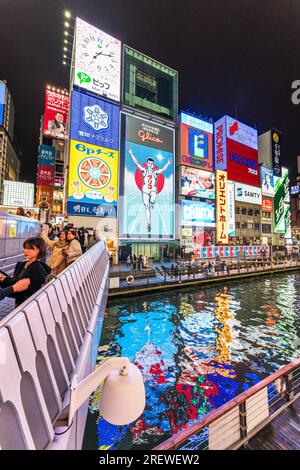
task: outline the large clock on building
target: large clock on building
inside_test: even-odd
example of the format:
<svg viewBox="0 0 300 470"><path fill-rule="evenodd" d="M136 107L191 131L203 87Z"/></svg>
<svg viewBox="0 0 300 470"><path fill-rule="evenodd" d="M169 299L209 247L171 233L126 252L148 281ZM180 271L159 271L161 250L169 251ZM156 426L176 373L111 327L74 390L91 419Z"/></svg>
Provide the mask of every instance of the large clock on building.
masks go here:
<svg viewBox="0 0 300 470"><path fill-rule="evenodd" d="M80 87L111 99L118 101L120 100L121 51L121 42L109 35L78 18L76 19L76 37L75 56L74 79L74 84Z"/></svg>

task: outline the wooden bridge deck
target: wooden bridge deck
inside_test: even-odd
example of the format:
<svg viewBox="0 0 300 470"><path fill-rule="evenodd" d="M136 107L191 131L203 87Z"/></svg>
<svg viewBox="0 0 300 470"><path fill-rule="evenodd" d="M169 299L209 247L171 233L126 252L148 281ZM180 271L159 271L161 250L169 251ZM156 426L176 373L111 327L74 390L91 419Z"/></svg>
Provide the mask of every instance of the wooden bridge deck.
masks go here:
<svg viewBox="0 0 300 470"><path fill-rule="evenodd" d="M300 450L300 398L291 405L291 406L286 409L269 424L250 440L246 448L250 450Z"/></svg>

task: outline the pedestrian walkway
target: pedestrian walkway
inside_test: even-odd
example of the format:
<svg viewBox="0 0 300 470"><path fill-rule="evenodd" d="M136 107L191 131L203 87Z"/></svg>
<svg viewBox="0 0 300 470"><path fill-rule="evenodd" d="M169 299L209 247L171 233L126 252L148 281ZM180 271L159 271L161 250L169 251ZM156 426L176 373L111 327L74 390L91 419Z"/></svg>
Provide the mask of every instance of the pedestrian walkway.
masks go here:
<svg viewBox="0 0 300 470"><path fill-rule="evenodd" d="M250 450L300 450L300 442L299 438L300 434L300 398L295 403L285 410L267 426L249 441L246 448Z"/></svg>
<svg viewBox="0 0 300 470"><path fill-rule="evenodd" d="M5 298L5 299L0 301L0 320L10 313L14 308L15 306L15 300L11 298Z"/></svg>

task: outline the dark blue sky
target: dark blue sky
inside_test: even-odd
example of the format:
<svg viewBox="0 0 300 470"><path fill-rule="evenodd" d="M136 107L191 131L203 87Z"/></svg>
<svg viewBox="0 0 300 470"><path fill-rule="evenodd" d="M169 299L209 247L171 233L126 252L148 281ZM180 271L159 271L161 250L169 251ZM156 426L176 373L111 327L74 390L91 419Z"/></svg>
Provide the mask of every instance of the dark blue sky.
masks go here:
<svg viewBox="0 0 300 470"><path fill-rule="evenodd" d="M36 164L40 117L43 112L45 84L51 83L60 87L68 87L68 69L62 65L63 31L63 13L66 7L72 12L138 50L179 71L179 107L216 119L224 114L237 115L238 119L251 125L255 124L260 133L272 127L283 130L283 161L295 174L296 164L296 155L300 155L300 105L296 106L291 103L291 85L294 80L300 80L300 49L299 45L300 15L300 0L105 0L1 0L0 9L1 22L0 35L1 52L0 69L0 78L7 80L16 106L16 135L23 152L22 177L27 180L35 181Z"/></svg>

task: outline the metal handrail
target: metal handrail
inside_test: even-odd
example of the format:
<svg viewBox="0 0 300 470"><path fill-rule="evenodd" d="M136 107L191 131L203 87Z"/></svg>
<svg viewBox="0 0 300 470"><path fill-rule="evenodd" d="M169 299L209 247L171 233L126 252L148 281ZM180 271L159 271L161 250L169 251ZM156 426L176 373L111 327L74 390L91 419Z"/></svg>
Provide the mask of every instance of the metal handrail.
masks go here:
<svg viewBox="0 0 300 470"><path fill-rule="evenodd" d="M201 432L204 428L209 427L228 412L238 408L240 410L245 404L247 399L252 397L259 392L265 389L266 387L279 379L284 379L285 383L285 389L284 394L288 399L288 403L286 403L271 416L263 422L263 426L267 425L276 416L300 396L300 392L295 396L293 396L293 390L291 372L300 367L300 357L292 363L282 367L277 371L240 394L214 411L210 413L203 418L198 420L185 429L177 433L154 448L154 450L173 450L184 444L192 437ZM234 448L238 448L257 432L262 429L262 426L257 426L255 433L251 431L251 434L241 435L240 441L236 444Z"/></svg>

